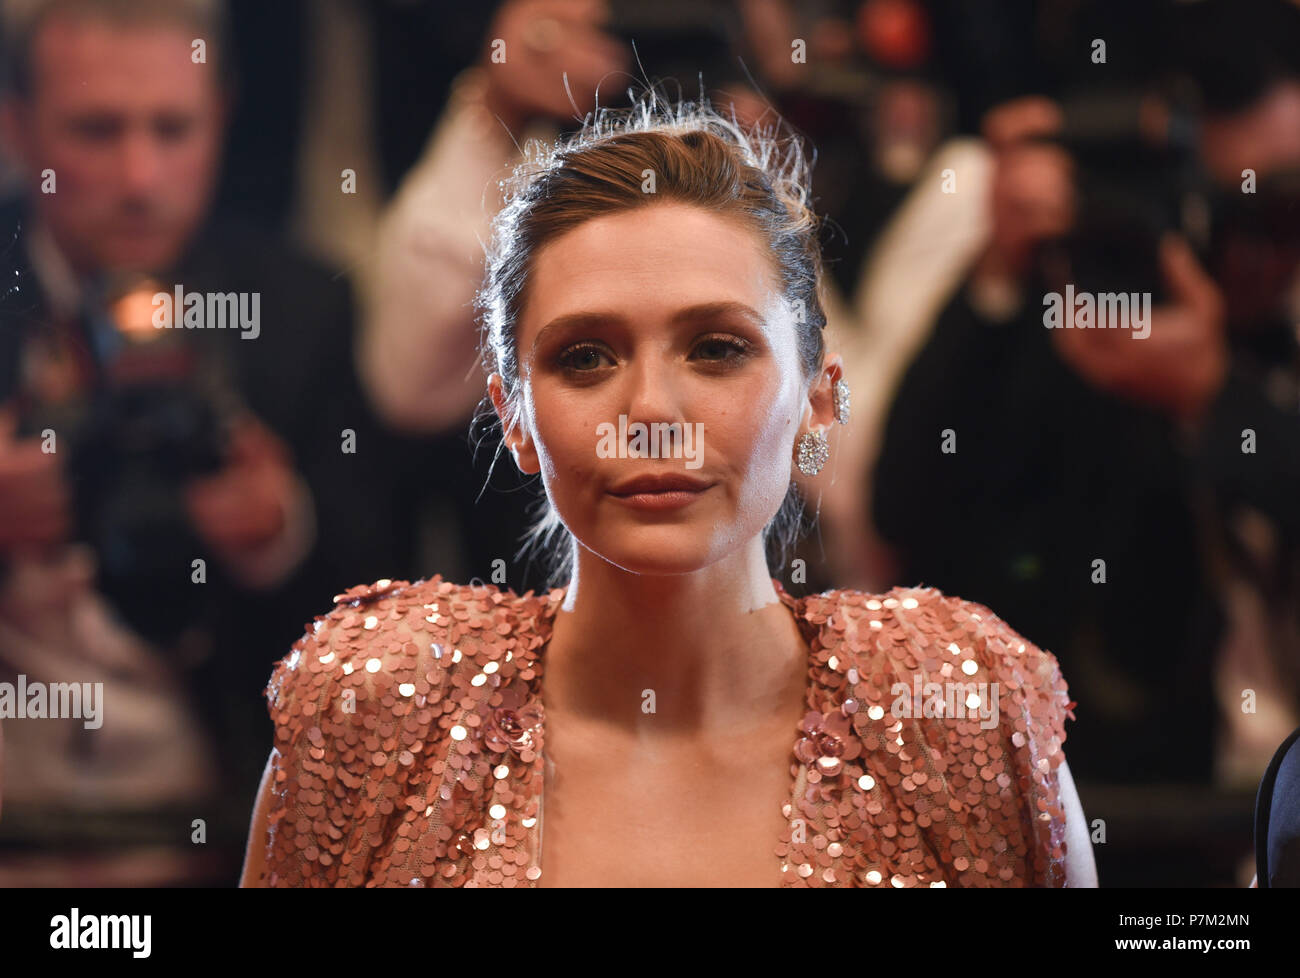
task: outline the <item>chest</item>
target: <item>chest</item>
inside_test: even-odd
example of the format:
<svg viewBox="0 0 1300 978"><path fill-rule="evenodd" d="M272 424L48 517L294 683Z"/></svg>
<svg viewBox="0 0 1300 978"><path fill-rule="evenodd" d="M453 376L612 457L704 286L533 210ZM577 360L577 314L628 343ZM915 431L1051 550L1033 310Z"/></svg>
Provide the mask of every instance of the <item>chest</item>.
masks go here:
<svg viewBox="0 0 1300 978"><path fill-rule="evenodd" d="M560 761L548 765L541 798L541 886L730 887L772 887L782 885L782 860L776 849L790 824L782 808L790 802L794 781L790 739L748 750L687 748L663 750L609 749L558 751Z"/></svg>

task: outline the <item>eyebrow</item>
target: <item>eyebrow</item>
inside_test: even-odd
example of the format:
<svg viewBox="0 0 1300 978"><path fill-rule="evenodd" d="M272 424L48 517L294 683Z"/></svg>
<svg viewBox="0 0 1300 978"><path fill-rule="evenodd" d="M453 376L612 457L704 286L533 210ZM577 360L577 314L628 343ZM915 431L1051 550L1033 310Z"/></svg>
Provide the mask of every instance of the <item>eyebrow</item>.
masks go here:
<svg viewBox="0 0 1300 978"><path fill-rule="evenodd" d="M747 321L756 328L762 329L765 324L764 318L750 306L738 301L724 300L685 307L674 313L670 320L673 325L687 325L729 317L737 317ZM597 329L603 326L627 324L627 318L615 312L586 311L560 315L549 322L539 331L531 350L535 352L549 333L579 329Z"/></svg>

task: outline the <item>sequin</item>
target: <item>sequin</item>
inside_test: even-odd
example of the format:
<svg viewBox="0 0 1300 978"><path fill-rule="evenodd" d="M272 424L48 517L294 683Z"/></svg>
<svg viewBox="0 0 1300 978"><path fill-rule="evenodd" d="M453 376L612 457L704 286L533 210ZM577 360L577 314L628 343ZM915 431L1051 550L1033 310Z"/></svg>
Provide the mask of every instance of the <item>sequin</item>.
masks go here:
<svg viewBox="0 0 1300 978"><path fill-rule="evenodd" d="M317 618L273 672L266 690L278 755L273 767L265 882L275 886L533 886L542 876L540 847L545 727L539 691L544 651L564 590L519 595L487 585L459 586L436 577L414 583L384 579L335 595L335 609ZM779 596L795 616L810 652L805 719L792 734L790 794L782 809L789 829L774 843L773 858L786 886L943 886L1063 885L1066 848L1057 770L1063 758L1064 722L1074 708L1054 657L1026 641L987 608L928 588L897 588L879 597L841 589L796 600L774 581ZM977 712L947 717L895 716L893 687L918 675L979 675L1000 688L998 725L984 730ZM971 692L965 705L978 707L981 697Z"/></svg>

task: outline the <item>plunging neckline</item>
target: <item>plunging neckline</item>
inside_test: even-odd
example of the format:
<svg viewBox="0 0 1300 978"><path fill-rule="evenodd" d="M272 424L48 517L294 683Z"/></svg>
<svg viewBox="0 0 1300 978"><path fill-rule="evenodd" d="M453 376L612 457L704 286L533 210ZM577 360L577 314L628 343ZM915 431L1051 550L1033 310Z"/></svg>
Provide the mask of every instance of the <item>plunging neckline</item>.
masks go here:
<svg viewBox="0 0 1300 978"><path fill-rule="evenodd" d="M533 863L540 875L544 872L543 855L546 787L552 762L546 751L546 722L547 712L544 700L546 665L545 655L551 643L554 623L569 589L567 584L552 591L538 618L538 627L544 639L535 652L536 673L534 697L541 710L541 730L542 748L539 753L540 785L537 792L538 808L535 849ZM820 630L805 618L805 599L789 595L778 578L771 578L779 600L790 610L806 648L806 658L804 674L804 704L806 711L821 712L816 702L813 678L814 645ZM801 734L797 728L792 735L788 756L799 766L790 780L784 803L792 807L786 822L795 817L800 799L806 790L808 766L794 754ZM786 841L778 836L776 844Z"/></svg>

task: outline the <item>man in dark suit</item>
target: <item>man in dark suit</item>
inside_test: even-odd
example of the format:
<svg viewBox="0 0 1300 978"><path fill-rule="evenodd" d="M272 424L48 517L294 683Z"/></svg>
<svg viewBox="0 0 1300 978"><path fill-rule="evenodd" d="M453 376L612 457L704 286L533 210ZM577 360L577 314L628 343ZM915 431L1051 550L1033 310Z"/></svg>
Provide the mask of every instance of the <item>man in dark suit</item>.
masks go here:
<svg viewBox="0 0 1300 978"><path fill-rule="evenodd" d="M33 663L63 663L50 682L105 680L108 718L101 729L76 732L26 719L7 730L6 822L0 824L1 864L19 865L18 851L45 853L41 871L73 883L90 871L88 824L107 825L102 864L118 866L126 839L212 857L151 868L128 860L122 882L226 881L237 875L245 817L271 731L259 693L275 661L338 590L403 569L396 512L387 505L393 448L370 418L352 367L351 298L345 281L272 241L227 225L209 211L219 168L227 104L222 6L214 0L48 0L5 24L11 74L3 115L5 141L23 165L28 193L0 209L5 293L0 299L0 667L34 681ZM74 845L83 851L65 864L58 857Z"/></svg>

